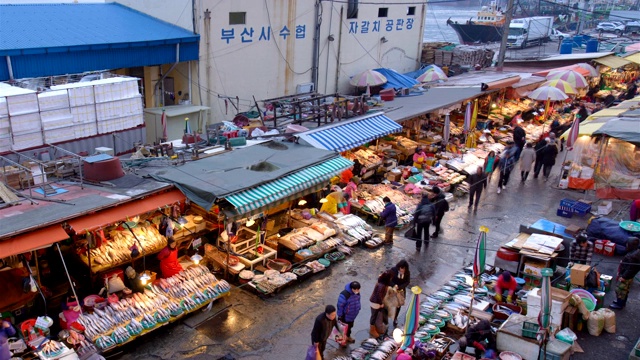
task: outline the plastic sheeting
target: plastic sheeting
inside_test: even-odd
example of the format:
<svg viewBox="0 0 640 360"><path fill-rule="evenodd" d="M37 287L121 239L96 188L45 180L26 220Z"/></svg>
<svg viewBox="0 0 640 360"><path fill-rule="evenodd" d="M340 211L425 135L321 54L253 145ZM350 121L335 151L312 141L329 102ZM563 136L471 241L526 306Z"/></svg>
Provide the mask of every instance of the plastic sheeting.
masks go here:
<svg viewBox="0 0 640 360"><path fill-rule="evenodd" d="M384 89L393 88L397 89L410 88L420 83L417 80L408 76L401 74L396 71L392 69L384 68L373 69L379 72L384 75L387 79L387 83L382 86Z"/></svg>
<svg viewBox="0 0 640 360"><path fill-rule="evenodd" d="M595 181L598 198L608 198L635 199L640 197L640 147L629 142L613 138L609 138L601 153L597 168L595 174Z"/></svg>

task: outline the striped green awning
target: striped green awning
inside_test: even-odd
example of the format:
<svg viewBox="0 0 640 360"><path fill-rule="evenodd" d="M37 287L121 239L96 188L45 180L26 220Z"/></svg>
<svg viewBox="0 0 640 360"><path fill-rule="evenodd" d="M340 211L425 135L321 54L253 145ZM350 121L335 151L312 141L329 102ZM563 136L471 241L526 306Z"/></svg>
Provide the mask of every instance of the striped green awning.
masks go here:
<svg viewBox="0 0 640 360"><path fill-rule="evenodd" d="M247 215L251 213L256 213L268 206L274 206L297 198L318 190L324 186L329 179L346 169L354 165L352 162L342 157L337 157L321 164L315 165L305 169L251 189L240 192L224 198L236 208L237 215Z"/></svg>

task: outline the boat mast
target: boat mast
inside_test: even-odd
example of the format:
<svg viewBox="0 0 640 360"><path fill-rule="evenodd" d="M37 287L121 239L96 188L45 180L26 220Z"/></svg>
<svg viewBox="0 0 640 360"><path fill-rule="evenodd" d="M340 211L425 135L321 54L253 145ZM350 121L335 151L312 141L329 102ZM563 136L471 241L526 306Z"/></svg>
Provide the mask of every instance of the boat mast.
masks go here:
<svg viewBox="0 0 640 360"><path fill-rule="evenodd" d="M508 37L510 22L512 18L514 10L514 0L508 0L507 8L505 14L505 22L502 29L503 29L502 37L499 51L497 65L496 64L497 71L503 71L503 65L506 53L506 48Z"/></svg>

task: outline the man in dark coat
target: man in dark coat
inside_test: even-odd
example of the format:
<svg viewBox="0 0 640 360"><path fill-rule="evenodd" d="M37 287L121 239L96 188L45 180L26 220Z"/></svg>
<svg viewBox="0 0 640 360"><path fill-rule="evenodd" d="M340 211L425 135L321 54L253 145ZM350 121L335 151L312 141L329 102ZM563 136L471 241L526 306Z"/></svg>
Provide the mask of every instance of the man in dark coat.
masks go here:
<svg viewBox="0 0 640 360"><path fill-rule="evenodd" d="M524 129L518 124L515 128L513 132L513 138L515 145L516 148L514 158L515 156L515 161L519 161L518 160L526 142L526 133Z"/></svg>
<svg viewBox="0 0 640 360"><path fill-rule="evenodd" d="M490 357L488 353L496 351L496 339L492 332L490 323L486 320L482 320L474 325L469 326L466 331L466 335L459 339L459 348L461 352L465 352L467 346L471 346L475 348L476 358L482 357L484 353L486 359Z"/></svg>
<svg viewBox="0 0 640 360"><path fill-rule="evenodd" d="M637 237L632 237L628 239L626 247L627 249L627 253L623 258L619 266L617 278L618 284L615 291L616 293L617 300L610 305L610 308L615 309L624 309L633 280L640 270L640 251L639 247L640 241Z"/></svg>
<svg viewBox="0 0 640 360"><path fill-rule="evenodd" d="M433 198L432 202L435 208L435 217L434 219L435 231L431 236L436 239L441 232L441 223L445 213L449 211L449 205L445 197L445 193L437 186L433 188L433 192L437 195Z"/></svg>
<svg viewBox="0 0 640 360"><path fill-rule="evenodd" d="M547 143L544 139L540 139L536 144L534 148L534 149L536 153L536 158L534 166L534 178L538 178L540 172L543 166L543 160L542 162L543 154L544 150L547 145Z"/></svg>
<svg viewBox="0 0 640 360"><path fill-rule="evenodd" d="M548 138L544 138L547 144L542 152L542 156L543 174L545 178L545 181L549 179L552 167L555 165L555 161L558 154L558 148L555 142Z"/></svg>
<svg viewBox="0 0 640 360"><path fill-rule="evenodd" d="M397 212L395 204L392 203L389 197L384 197L383 200L385 207L381 213L380 217L385 220L385 235L384 244L389 245L393 245L394 233L395 228L397 225Z"/></svg>
<svg viewBox="0 0 640 360"><path fill-rule="evenodd" d="M322 359L324 360L324 355L323 355L326 345L326 343L334 327L339 331L336 318L336 308L332 305L327 305L324 312L316 317L311 335L312 343L317 346Z"/></svg>
<svg viewBox="0 0 640 360"><path fill-rule="evenodd" d="M474 211L477 211L478 206L481 195L483 190L487 185L487 178L481 166L478 166L476 173L472 174L468 179L469 185L469 202L468 209L470 210L474 204ZM475 197L475 202L473 201Z"/></svg>

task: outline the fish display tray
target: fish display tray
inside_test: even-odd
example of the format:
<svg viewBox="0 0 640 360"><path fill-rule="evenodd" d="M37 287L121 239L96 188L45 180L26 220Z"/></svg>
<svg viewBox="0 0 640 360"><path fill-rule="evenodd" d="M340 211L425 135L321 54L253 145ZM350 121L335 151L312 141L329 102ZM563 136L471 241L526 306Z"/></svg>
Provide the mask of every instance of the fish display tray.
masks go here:
<svg viewBox="0 0 640 360"><path fill-rule="evenodd" d="M539 326L537 323L525 321L522 324L522 336L527 338L536 339L537 335L537 333L539 330Z"/></svg>

